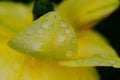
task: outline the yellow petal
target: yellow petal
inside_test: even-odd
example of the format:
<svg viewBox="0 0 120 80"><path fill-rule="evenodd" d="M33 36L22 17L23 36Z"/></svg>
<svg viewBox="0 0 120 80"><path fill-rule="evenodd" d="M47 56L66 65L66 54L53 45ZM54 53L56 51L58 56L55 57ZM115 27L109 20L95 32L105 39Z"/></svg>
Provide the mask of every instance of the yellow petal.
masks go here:
<svg viewBox="0 0 120 80"><path fill-rule="evenodd" d="M108 41L101 35L96 31L92 30L90 30L79 34L79 32L77 36L78 36L78 51L79 57L91 57L95 55L99 55L104 57L105 56L113 57L114 55L116 58L117 55L113 48L110 46Z"/></svg>
<svg viewBox="0 0 120 80"><path fill-rule="evenodd" d="M21 54L16 52L10 48L6 45L5 44L3 45L4 44L0 45L0 80L19 80L20 77L23 71L22 72L23 68L24 64L23 66L24 60L24 55Z"/></svg>
<svg viewBox="0 0 120 80"><path fill-rule="evenodd" d="M22 29L32 22L32 14L31 10L29 10L27 6L21 3L17 3L8 1L1 1L0 4L0 25L1 23L7 25L4 27L6 27L12 30L12 31L16 31L14 32L21 30Z"/></svg>
<svg viewBox="0 0 120 80"><path fill-rule="evenodd" d="M9 40L9 39L16 33L7 27L5 26L8 26L1 23L0 24L0 36L1 36L5 39Z"/></svg>
<svg viewBox="0 0 120 80"><path fill-rule="evenodd" d="M59 60L70 59L76 57L77 46L77 42L75 34L71 26L63 19L59 16L57 12L53 11L54 12L50 12L44 15L37 20L35 21L25 29L20 32L10 40L8 44L13 48L21 52L32 56L38 59L43 60Z"/></svg>
<svg viewBox="0 0 120 80"><path fill-rule="evenodd" d="M34 58L23 55L15 51L10 48L5 44L4 45L0 45L0 80L74 80L72 79L77 80L99 80L99 76L97 72L94 68L89 68L83 67L85 68L79 67L67 67L61 66L55 63L40 62L40 61L34 59Z"/></svg>
<svg viewBox="0 0 120 80"><path fill-rule="evenodd" d="M78 49L79 59L68 61L62 61L58 63L66 66L108 66L119 67L120 69L120 58L119 58L114 50L100 34L94 31L89 31L85 32L79 35L78 44Z"/></svg>
<svg viewBox="0 0 120 80"><path fill-rule="evenodd" d="M49 63L41 62L32 60L31 61L29 57L28 60L25 61L27 61L25 66L23 70L23 75L21 77L22 80L99 80L99 78L98 74L94 68L89 68L83 67L85 68L79 67L67 67L61 66L55 63Z"/></svg>
<svg viewBox="0 0 120 80"><path fill-rule="evenodd" d="M4 40L7 40L5 39L4 38L4 37L0 35L0 45L5 42L8 42Z"/></svg>
<svg viewBox="0 0 120 80"><path fill-rule="evenodd" d="M83 0L85 1L81 0L64 0L61 4L56 7L56 9L61 15L61 16L65 17L68 21L70 21L73 26L77 29L79 28L79 29L91 23L93 24L95 24L90 26L93 26L102 19L106 17L118 8L119 4L119 0Z"/></svg>

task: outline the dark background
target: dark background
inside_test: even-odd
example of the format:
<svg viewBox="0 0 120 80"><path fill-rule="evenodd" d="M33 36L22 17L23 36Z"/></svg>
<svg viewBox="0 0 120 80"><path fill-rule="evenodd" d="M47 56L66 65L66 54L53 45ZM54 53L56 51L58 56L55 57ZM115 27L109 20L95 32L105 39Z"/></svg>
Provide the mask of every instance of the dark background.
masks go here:
<svg viewBox="0 0 120 80"><path fill-rule="evenodd" d="M96 30L97 30L102 34L109 40L111 45L117 52L120 57L120 6L112 15L105 19L93 28ZM101 75L101 80L120 80L120 69L116 69L111 67L97 67L98 70Z"/></svg>
<svg viewBox="0 0 120 80"><path fill-rule="evenodd" d="M94 29L98 31L102 34L109 40L111 45L117 52L120 57L120 6L112 15L105 19L97 25L96 26ZM101 80L120 80L120 69L118 69L110 67L96 67L101 76ZM34 1L32 0L14 0L12 1L22 2L26 3L26 4L30 2L30 1ZM57 3L61 1L62 0L50 0L53 1Z"/></svg>

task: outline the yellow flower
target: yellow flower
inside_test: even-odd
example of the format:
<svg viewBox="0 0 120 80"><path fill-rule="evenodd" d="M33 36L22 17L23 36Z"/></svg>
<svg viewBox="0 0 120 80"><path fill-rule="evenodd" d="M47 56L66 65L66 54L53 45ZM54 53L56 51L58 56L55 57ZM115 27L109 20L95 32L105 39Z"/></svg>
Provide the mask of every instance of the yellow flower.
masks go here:
<svg viewBox="0 0 120 80"><path fill-rule="evenodd" d="M18 26L12 26L11 25L17 23L11 22L10 25L11 23L10 27L11 26L12 30L10 29L6 26L7 22L11 19L14 19L14 15L13 17L11 14L9 15L2 15L7 17L8 16L8 19L4 19L4 21L6 23L0 23L0 80L47 80L45 79L54 80L81 80L85 79L94 80L99 80L99 76L95 69L93 68L81 67L65 67L60 65L55 62L52 63L42 62L38 60L34 59L33 58L22 54L14 50L7 46L7 43L10 39L17 31L13 31L17 29L18 29L18 31L26 26L21 26L20 28L16 28L24 21L27 22L27 19L29 22L29 19L27 18L20 20L18 18L17 22ZM15 7L16 5L16 3L12 4L14 3L9 2L4 2L4 6L3 4L2 9L3 7L7 10L9 10L10 9L6 9L6 5L9 3L9 6L11 3L11 6ZM14 13L12 14L17 16L21 15L23 14L18 14ZM3 20L3 18L0 17L0 20ZM26 24L28 23L24 24L22 25L28 25ZM28 16L32 18L30 20L33 18L30 16ZM25 7L24 5L23 9ZM17 10L15 9L14 9L15 11ZM10 17L12 18L9 18Z"/></svg>
<svg viewBox="0 0 120 80"><path fill-rule="evenodd" d="M100 80L99 76L97 72L93 67L96 66L111 66L120 68L119 64L120 60L113 48L109 46L109 44L107 40L97 32L92 30L88 30L83 32L79 31L75 32L74 29L76 29L76 25L74 22L79 21L76 14L79 14L79 16L82 16L83 24L85 20L85 24L91 23L90 17L83 17L86 15L82 15L78 13L80 9L75 10L75 13L71 10L74 14L76 18L73 22L70 21L59 12L60 8L59 9L57 14L55 10L44 15L35 21L34 20L31 24L32 18L32 14L30 10L24 5L20 3L19 2L19 7L16 3L8 2L0 2L0 56L0 80ZM117 0L116 0L115 4L117 5L110 7L110 13L116 9L118 5ZM94 17L92 21L96 21L98 18ZM66 4L65 9L69 11ZM77 26L82 26L86 27L85 25L78 25L77 23ZM110 0L110 3L114 3L114 1ZM89 3L84 3L85 6ZM98 3L93 3L97 6ZM12 10L16 11L14 14ZM74 8L74 5L70 6ZM68 14L66 10L65 14ZM97 13L102 11L101 10L97 12ZM69 0L64 0L67 1L71 1ZM89 16L93 16L93 14ZM8 41L9 46L7 44ZM9 47L10 45L12 48ZM10 12L10 14L7 13ZM102 5L101 3L100 6Z"/></svg>
<svg viewBox="0 0 120 80"><path fill-rule="evenodd" d="M76 37L74 31L72 28L67 22L54 11L50 12L49 12L41 17L35 21L30 25L23 30L21 31L12 38L8 43L9 46L18 51L25 54L42 61L56 61L60 64L64 65L65 66L88 66L107 66L120 67L119 63L120 61L120 60L115 51L109 45L105 39L98 33L90 30L83 32L75 33L77 34Z"/></svg>

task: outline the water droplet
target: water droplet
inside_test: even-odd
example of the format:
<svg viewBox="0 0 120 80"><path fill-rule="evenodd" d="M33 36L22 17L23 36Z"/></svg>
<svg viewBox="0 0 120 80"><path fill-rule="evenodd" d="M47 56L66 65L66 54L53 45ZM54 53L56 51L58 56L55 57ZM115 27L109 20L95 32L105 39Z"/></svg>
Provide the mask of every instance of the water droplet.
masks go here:
<svg viewBox="0 0 120 80"><path fill-rule="evenodd" d="M45 32L43 29L39 29L41 30L37 30L36 32L42 34Z"/></svg>
<svg viewBox="0 0 120 80"><path fill-rule="evenodd" d="M18 36L15 36L15 37L18 41L22 41L22 38Z"/></svg>
<svg viewBox="0 0 120 80"><path fill-rule="evenodd" d="M77 43L77 39L75 37L72 41L73 43Z"/></svg>
<svg viewBox="0 0 120 80"><path fill-rule="evenodd" d="M14 69L19 69L19 64L17 63L14 64Z"/></svg>
<svg viewBox="0 0 120 80"><path fill-rule="evenodd" d="M22 34L21 30L19 33L20 34Z"/></svg>
<svg viewBox="0 0 120 80"><path fill-rule="evenodd" d="M72 56L72 52L73 54L72 50L68 50L70 51L67 51L66 56L68 56L68 57Z"/></svg>
<svg viewBox="0 0 120 80"><path fill-rule="evenodd" d="M43 43L39 41L35 41L37 42L34 42L32 47L33 47L34 50L40 50L41 46L42 48Z"/></svg>
<svg viewBox="0 0 120 80"><path fill-rule="evenodd" d="M63 29L65 26L66 28L67 24L66 22L61 22L61 24L60 24Z"/></svg>
<svg viewBox="0 0 120 80"><path fill-rule="evenodd" d="M24 37L23 47L27 54L28 52L29 54L29 49L32 42L32 39L30 37L28 40L27 36L25 39Z"/></svg>
<svg viewBox="0 0 120 80"><path fill-rule="evenodd" d="M77 60L78 63L82 63L82 60L80 59Z"/></svg>
<svg viewBox="0 0 120 80"><path fill-rule="evenodd" d="M57 38L58 43L59 42L61 42L65 41L65 36L63 35L59 35Z"/></svg>
<svg viewBox="0 0 120 80"><path fill-rule="evenodd" d="M42 28L47 29L49 28L49 23L48 22L43 22L42 27Z"/></svg>
<svg viewBox="0 0 120 80"><path fill-rule="evenodd" d="M65 33L68 33L66 34L70 33L70 30L69 29L65 29Z"/></svg>
<svg viewBox="0 0 120 80"><path fill-rule="evenodd" d="M27 27L26 34L31 35L33 34L33 30L28 28Z"/></svg>
<svg viewBox="0 0 120 80"><path fill-rule="evenodd" d="M53 13L57 16L58 14L57 10L56 12Z"/></svg>

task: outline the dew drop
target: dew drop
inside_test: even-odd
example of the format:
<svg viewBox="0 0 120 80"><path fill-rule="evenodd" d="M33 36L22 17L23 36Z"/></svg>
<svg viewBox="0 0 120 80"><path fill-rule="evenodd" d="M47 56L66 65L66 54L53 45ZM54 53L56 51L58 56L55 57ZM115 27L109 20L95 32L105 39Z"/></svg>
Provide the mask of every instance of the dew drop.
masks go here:
<svg viewBox="0 0 120 80"><path fill-rule="evenodd" d="M57 10L56 12L53 13L57 16L58 14Z"/></svg>
<svg viewBox="0 0 120 80"><path fill-rule="evenodd" d="M67 24L66 22L61 22L61 24L60 24L63 29L65 26L66 28Z"/></svg>
<svg viewBox="0 0 120 80"><path fill-rule="evenodd" d="M15 69L19 69L19 64L17 63L15 63L14 66Z"/></svg>
<svg viewBox="0 0 120 80"><path fill-rule="evenodd" d="M82 60L80 59L77 60L78 63L82 63Z"/></svg>
<svg viewBox="0 0 120 80"><path fill-rule="evenodd" d="M65 41L65 36L63 35L59 35L57 38L58 43L59 42L61 42Z"/></svg>
<svg viewBox="0 0 120 80"><path fill-rule="evenodd" d="M42 27L42 28L47 29L49 28L49 23L48 22L43 22Z"/></svg>
<svg viewBox="0 0 120 80"><path fill-rule="evenodd" d="M28 28L26 31L27 34L32 35L33 34L33 30L32 30Z"/></svg>
<svg viewBox="0 0 120 80"><path fill-rule="evenodd" d="M39 41L35 42L34 42L33 46L32 46L34 50L40 50L41 46L42 48L43 43Z"/></svg>
<svg viewBox="0 0 120 80"><path fill-rule="evenodd" d="M66 28L65 33L69 34L67 33L70 33L70 31L71 30L67 29Z"/></svg>
<svg viewBox="0 0 120 80"><path fill-rule="evenodd" d="M42 34L45 32L43 29L39 29L41 30L37 30L36 32Z"/></svg>
<svg viewBox="0 0 120 80"><path fill-rule="evenodd" d="M22 41L22 38L18 36L15 36L15 37L18 41Z"/></svg>
<svg viewBox="0 0 120 80"><path fill-rule="evenodd" d="M73 43L77 43L77 39L75 37L72 41Z"/></svg>
<svg viewBox="0 0 120 80"><path fill-rule="evenodd" d="M22 33L20 30L19 34L21 35Z"/></svg>
<svg viewBox="0 0 120 80"><path fill-rule="evenodd" d="M72 50L68 50L70 51L67 51L66 56L68 56L68 57L72 56L72 52L73 54Z"/></svg>
<svg viewBox="0 0 120 80"><path fill-rule="evenodd" d="M92 64L96 65L100 63L97 61L92 61Z"/></svg>

